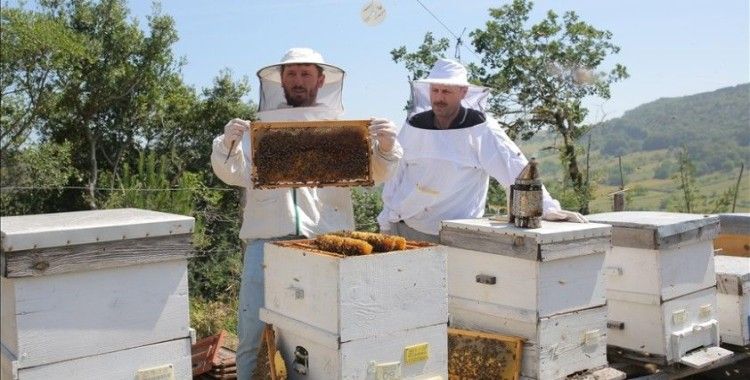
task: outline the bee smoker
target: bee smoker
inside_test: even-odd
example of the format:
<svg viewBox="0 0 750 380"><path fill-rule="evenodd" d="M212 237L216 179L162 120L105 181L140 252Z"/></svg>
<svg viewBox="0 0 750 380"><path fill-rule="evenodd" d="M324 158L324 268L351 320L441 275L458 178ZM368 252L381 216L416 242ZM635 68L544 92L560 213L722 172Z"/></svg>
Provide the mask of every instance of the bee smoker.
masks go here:
<svg viewBox="0 0 750 380"><path fill-rule="evenodd" d="M514 184L510 186L509 219L509 223L513 223L515 226L523 228L539 228L541 224L540 220L543 210L542 183L539 177L536 160L532 157L528 163L517 177Z"/></svg>

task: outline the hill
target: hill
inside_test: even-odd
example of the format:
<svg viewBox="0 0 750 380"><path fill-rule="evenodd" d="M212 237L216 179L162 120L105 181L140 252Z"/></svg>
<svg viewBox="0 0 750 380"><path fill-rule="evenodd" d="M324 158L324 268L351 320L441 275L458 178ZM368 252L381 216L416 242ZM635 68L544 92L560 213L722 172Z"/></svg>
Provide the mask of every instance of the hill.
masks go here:
<svg viewBox="0 0 750 380"><path fill-rule="evenodd" d="M610 193L618 189L620 184L619 155L622 160L624 186L629 189L627 207L632 210L679 210L683 195L679 190L679 152L686 148L695 171L696 186L702 197L702 207L695 212L712 212L714 203L736 185L741 163L746 165L739 191L736 212L750 212L750 104L750 83L708 92L673 98L664 98L641 105L624 113L622 117L609 120L595 127L591 132L591 150L589 158L589 172L595 191L591 206L592 212L609 211L612 203ZM563 173L556 151L543 149L555 144L554 136L540 134L528 142L519 143L526 155L534 155L540 160L542 172L549 182L550 177L561 179ZM578 158L585 171L585 150ZM589 142L585 135L580 141L582 148Z"/></svg>

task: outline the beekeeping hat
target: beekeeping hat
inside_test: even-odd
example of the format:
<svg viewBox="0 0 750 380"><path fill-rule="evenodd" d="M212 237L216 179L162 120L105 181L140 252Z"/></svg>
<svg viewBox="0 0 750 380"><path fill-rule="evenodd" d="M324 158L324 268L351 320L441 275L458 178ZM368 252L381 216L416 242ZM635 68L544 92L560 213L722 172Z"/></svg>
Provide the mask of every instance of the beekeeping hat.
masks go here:
<svg viewBox="0 0 750 380"><path fill-rule="evenodd" d="M435 84L455 86L468 87L467 93L462 101L462 105L467 108L475 109L483 112L487 107L487 98L489 94L488 88L471 84L468 80L468 74L464 65L457 61L449 59L441 58L436 61L427 77L423 79L413 81L411 84L412 90L412 98L409 116L421 112L431 109L430 94L430 85Z"/></svg>
<svg viewBox="0 0 750 380"><path fill-rule="evenodd" d="M342 96L344 72L340 67L325 63L321 54L309 48L291 48L282 58L280 62L261 68L257 73L260 83L260 90L259 111L264 111L288 107L281 84L281 69L284 64L313 64L321 68L325 77L325 81L323 85L318 91L316 102L316 106L323 106L343 112Z"/></svg>

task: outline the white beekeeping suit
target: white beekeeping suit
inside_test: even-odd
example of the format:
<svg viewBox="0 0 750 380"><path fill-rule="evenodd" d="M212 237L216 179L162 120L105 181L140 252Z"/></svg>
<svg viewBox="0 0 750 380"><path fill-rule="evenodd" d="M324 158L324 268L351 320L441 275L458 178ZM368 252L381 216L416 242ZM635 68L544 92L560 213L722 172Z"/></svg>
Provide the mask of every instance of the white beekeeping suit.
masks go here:
<svg viewBox="0 0 750 380"><path fill-rule="evenodd" d="M249 379L255 366L260 338L264 324L259 318L258 313L264 302L263 244L268 241L292 238L301 236L312 237L318 234L355 227L350 189L341 187L309 188L254 189L251 180L252 156L249 130L242 133L241 141L231 153L224 140L229 127L236 123L244 128L250 127L248 121L233 119L225 128L225 133L214 140L211 161L215 173L224 183L244 188L243 219L239 236L246 244L240 292L238 331L239 343L237 354L238 378ZM307 121L336 119L343 113L342 94L344 71L336 66L326 64L319 53L307 48L295 48L288 51L279 63L262 68L257 73L260 83L259 119L263 121ZM321 68L325 77L323 85L319 88L313 106L293 107L287 104L281 81L281 66L292 64L314 64ZM396 142L391 150L383 153L376 142L372 156L373 177L376 182L382 182L394 171L402 154L401 146ZM388 134L393 142L392 123L382 118L371 121L370 134Z"/></svg>
<svg viewBox="0 0 750 380"><path fill-rule="evenodd" d="M383 192L384 209L378 217L381 230L404 235L413 230L417 231L414 237L436 241L442 220L482 217L484 213L490 175L507 189L527 163L527 159L516 145L505 133L494 118L484 112L489 90L483 87L472 85L467 81L466 69L460 63L450 60L442 59L437 61L427 79L412 82L411 112L397 138L405 151L395 175L386 183ZM423 120L435 120L430 94L432 84L468 88L453 124L449 129L438 129L425 124ZM566 215L554 216L561 212L559 203L544 190L543 201L544 213L551 219L564 219ZM405 231L401 228L404 224L408 227Z"/></svg>

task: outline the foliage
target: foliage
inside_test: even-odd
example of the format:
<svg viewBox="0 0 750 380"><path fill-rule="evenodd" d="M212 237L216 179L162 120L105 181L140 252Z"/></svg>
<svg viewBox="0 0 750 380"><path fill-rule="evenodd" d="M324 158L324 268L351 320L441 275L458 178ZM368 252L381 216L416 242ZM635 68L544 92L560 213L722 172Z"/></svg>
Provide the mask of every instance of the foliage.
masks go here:
<svg viewBox="0 0 750 380"><path fill-rule="evenodd" d="M708 92L673 98L661 99L641 105L627 112L621 117L604 122L597 130L592 131L594 138L607 143L598 150L604 155L614 156L637 152L665 149L680 149L685 145L689 150L697 175L701 175L738 168L742 162L750 162L750 134L747 129L750 124L750 84L744 84ZM664 172L674 171L665 162L665 166L659 173L655 173L655 178L668 178Z"/></svg>
<svg viewBox="0 0 750 380"><path fill-rule="evenodd" d="M681 192L681 196L679 200L673 198L667 208L680 212L695 213L711 213L728 212L731 207L735 189L731 187L723 191L721 195L713 194L708 198L698 187L695 182L695 169L686 146L678 154L679 171L673 178L678 181L678 188ZM712 203L709 199L713 199Z"/></svg>
<svg viewBox="0 0 750 380"><path fill-rule="evenodd" d="M363 231L378 232L379 230L377 219L378 214L382 211L383 205L381 197L382 188L372 189L358 187L352 189L352 198L354 207L355 229L359 231Z"/></svg>
<svg viewBox="0 0 750 380"><path fill-rule="evenodd" d="M78 175L78 171L71 164L71 143L55 144L47 143L24 148L4 156L0 170L0 185L4 189L0 195L0 209L2 215L19 215L63 211L67 211L58 207L57 202L65 190L60 188Z"/></svg>

